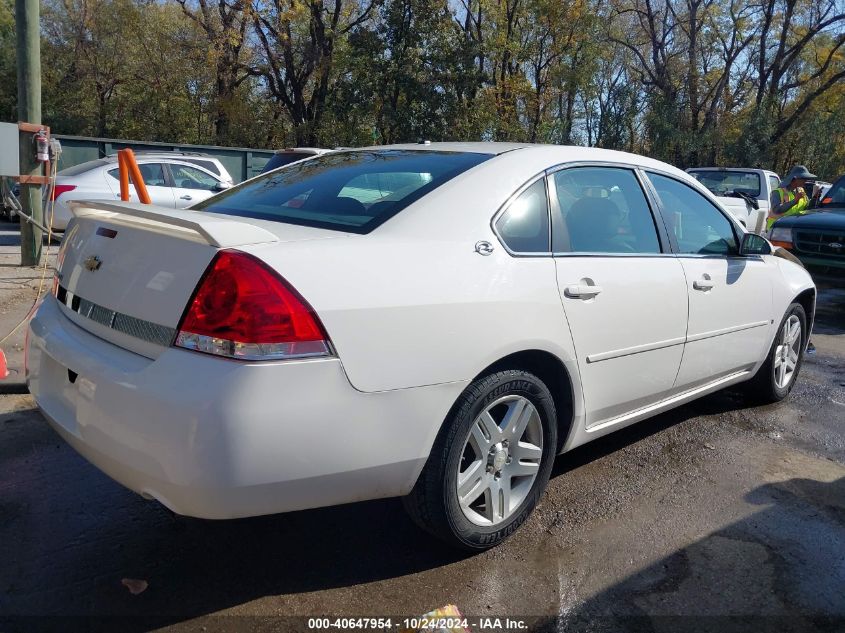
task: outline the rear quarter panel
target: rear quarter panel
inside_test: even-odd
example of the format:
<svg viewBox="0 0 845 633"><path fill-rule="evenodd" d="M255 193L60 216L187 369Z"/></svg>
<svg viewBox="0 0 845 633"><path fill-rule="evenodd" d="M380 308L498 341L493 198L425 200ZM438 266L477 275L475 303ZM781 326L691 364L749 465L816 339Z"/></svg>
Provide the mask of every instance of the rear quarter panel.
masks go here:
<svg viewBox="0 0 845 633"><path fill-rule="evenodd" d="M492 159L435 190L368 235L332 240L332 244L301 242L280 246L254 247L250 250L276 268L314 307L329 334L353 386L362 391L381 391L472 379L487 366L513 352L536 349L550 352L574 368L572 342L557 290L555 267L550 257L513 257L506 252L491 229L491 218L520 186L555 162L556 153L549 151L512 152ZM494 245L493 254L484 257L475 252L475 243L483 239Z"/></svg>
<svg viewBox="0 0 845 633"><path fill-rule="evenodd" d="M499 246L491 256L483 257L474 252L473 243L400 241L389 239L361 239L337 240L329 250L318 244L296 243L285 249L264 249L259 255L278 270L311 303L326 328L353 386L362 391L381 391L473 379L483 368L511 353L528 349L546 350L564 360L573 358L570 336L556 288L554 262L547 258L512 258ZM321 265L308 270L301 262L322 259ZM478 239L496 239L481 232ZM320 251L305 257L302 251Z"/></svg>

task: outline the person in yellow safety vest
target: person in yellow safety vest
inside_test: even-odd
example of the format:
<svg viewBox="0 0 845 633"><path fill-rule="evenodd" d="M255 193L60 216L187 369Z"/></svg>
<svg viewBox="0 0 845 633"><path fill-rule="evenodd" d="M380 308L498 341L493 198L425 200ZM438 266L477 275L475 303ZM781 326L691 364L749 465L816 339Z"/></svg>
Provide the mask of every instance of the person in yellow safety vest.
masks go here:
<svg viewBox="0 0 845 633"><path fill-rule="evenodd" d="M767 230L771 230L772 226L779 218L792 215L798 215L806 213L810 202L804 189L805 182L816 178L804 165L797 165L792 168L787 176L781 181L781 187L774 190L771 195L769 213L766 226Z"/></svg>

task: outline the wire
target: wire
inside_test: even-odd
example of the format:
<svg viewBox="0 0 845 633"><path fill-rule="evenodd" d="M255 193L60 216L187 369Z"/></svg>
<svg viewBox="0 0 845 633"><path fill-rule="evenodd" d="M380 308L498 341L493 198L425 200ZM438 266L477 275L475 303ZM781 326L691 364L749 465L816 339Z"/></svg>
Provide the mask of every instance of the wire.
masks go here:
<svg viewBox="0 0 845 633"><path fill-rule="evenodd" d="M47 273L49 266L50 248L52 237L52 231L54 215L55 199L55 195L54 197L60 152L52 163L52 173L50 176L50 184L47 189L50 212L47 228L47 244L41 276L39 282L38 290L32 305L27 313L10 332L0 339L0 345L10 338L21 326L29 320L37 306L41 298Z"/></svg>

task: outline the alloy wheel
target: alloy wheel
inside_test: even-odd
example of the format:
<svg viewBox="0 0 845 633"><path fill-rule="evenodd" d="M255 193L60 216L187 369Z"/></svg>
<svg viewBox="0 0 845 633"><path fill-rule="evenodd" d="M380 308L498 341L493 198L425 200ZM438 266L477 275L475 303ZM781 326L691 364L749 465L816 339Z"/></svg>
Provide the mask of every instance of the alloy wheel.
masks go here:
<svg viewBox="0 0 845 633"><path fill-rule="evenodd" d="M801 331L801 322L797 315L792 314L784 324L780 336L780 341L775 350L774 367L774 376L777 387L783 389L789 385L795 373L797 367L800 354L802 340Z"/></svg>
<svg viewBox="0 0 845 633"><path fill-rule="evenodd" d="M458 467L456 490L460 507L465 517L476 526L494 526L507 520L520 506L530 492L539 472L543 451L543 422L537 409L525 396L507 395L489 404L473 422L463 448Z"/></svg>

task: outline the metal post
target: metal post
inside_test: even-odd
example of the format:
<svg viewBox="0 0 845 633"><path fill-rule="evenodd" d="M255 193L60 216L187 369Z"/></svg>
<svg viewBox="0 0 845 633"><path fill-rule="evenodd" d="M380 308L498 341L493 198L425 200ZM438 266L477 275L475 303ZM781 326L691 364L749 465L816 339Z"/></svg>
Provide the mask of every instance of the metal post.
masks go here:
<svg viewBox="0 0 845 633"><path fill-rule="evenodd" d="M17 61L18 117L20 121L36 124L41 124L41 75L40 50L39 0L15 0L15 18L17 34ZM21 221L21 266L35 266L40 262L42 249L42 231L26 221ZM24 213L31 216L38 224L43 224L43 215L40 185L20 184L20 199ZM21 175L39 175L41 168L36 158L36 153L32 133L21 131L20 136L20 165Z"/></svg>

